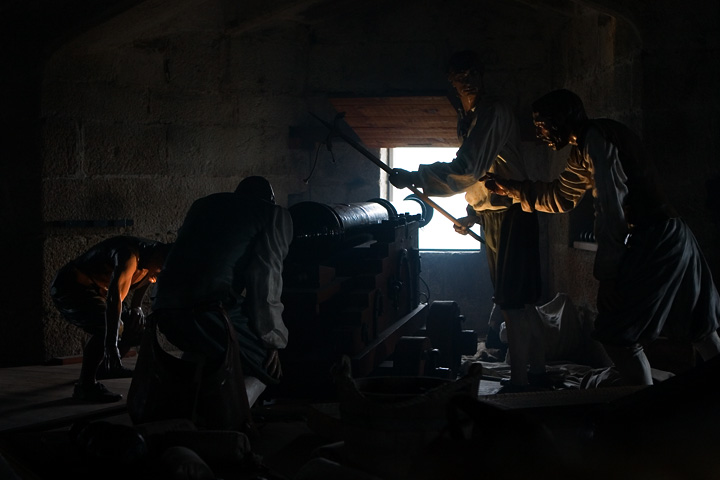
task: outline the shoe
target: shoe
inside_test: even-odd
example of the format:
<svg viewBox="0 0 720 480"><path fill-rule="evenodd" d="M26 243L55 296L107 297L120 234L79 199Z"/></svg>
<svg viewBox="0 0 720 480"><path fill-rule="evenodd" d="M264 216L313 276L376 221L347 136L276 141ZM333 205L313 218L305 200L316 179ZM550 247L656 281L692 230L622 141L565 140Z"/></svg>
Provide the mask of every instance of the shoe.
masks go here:
<svg viewBox="0 0 720 480"><path fill-rule="evenodd" d="M99 368L96 374L96 378L99 380L106 379L132 378L134 370L121 366L119 367L115 367L108 369L102 368L104 367Z"/></svg>
<svg viewBox="0 0 720 480"><path fill-rule="evenodd" d="M92 403L111 403L120 401L123 395L109 391L102 383L97 382L93 384L76 383L74 387L72 398L76 400Z"/></svg>

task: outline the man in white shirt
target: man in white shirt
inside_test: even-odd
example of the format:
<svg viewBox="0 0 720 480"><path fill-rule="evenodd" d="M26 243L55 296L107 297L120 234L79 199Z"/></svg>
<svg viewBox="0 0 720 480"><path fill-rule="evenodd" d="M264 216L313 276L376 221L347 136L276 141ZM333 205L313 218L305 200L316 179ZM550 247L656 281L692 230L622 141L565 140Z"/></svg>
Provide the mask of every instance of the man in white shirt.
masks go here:
<svg viewBox="0 0 720 480"><path fill-rule="evenodd" d="M158 321L158 327L168 340L183 351L203 354L210 365L222 363L227 343L226 326L220 314L224 309L236 333L250 407L267 385L279 382L282 372L277 350L287 346L288 332L282 318L283 306L281 302L283 262L293 237L292 219L288 210L276 204L271 184L264 177L253 176L243 179L234 192L216 193L196 200L190 208L158 279L153 311Z"/></svg>
<svg viewBox="0 0 720 480"><path fill-rule="evenodd" d="M639 137L619 122L607 119L588 119L581 98L567 90L556 90L533 102L533 116L537 137L556 150L572 145L566 169L552 182L519 182L498 177L489 179L485 185L493 191L520 201L524 210L560 213L573 209L588 190L592 192L595 209L595 234L598 246L594 266L594 275L599 281L594 337L603 344L626 384L649 385L653 383L650 366L642 346L662 334L675 339L691 342L702 358L706 360L720 353L720 341L717 332L720 320L720 299L708 266L693 234L661 193L654 165L646 154Z"/></svg>
<svg viewBox="0 0 720 480"><path fill-rule="evenodd" d="M463 143L452 161L421 165L416 173L394 168L389 180L396 188L419 187L429 196L449 196L463 192L468 203L467 216L459 219L464 227L454 227L458 233L467 234L468 228L477 223L482 225L485 236L487 261L494 290L493 302L499 306L507 328L511 370L510 383L502 390L507 392L549 387L550 383L545 370L545 352L541 320L535 308L541 293L541 278L539 254L539 224L535 213L525 213L517 203L506 197L496 195L486 189L483 179L487 173L494 172L504 177L523 181L527 176L518 145L515 116L507 103L485 94L482 81L483 66L477 54L471 51L462 51L453 55L449 62L448 77L451 87L450 98L458 113L458 134Z"/></svg>

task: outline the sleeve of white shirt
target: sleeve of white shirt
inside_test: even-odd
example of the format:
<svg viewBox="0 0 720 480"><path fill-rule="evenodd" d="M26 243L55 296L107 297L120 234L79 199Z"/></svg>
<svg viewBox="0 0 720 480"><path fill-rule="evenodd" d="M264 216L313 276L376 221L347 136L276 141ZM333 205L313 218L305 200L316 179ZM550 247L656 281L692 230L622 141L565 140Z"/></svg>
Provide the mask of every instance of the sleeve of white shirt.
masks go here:
<svg viewBox="0 0 720 480"><path fill-rule="evenodd" d="M289 211L284 208L278 206L272 209L272 217L256 240L254 257L247 269L247 296L246 300L250 302L250 316L257 333L268 348L286 348L288 340L288 331L282 319L282 313L284 309L281 299L283 284L282 274L284 261L293 237L293 228L292 221Z"/></svg>
<svg viewBox="0 0 720 480"><path fill-rule="evenodd" d="M586 192L592 185L592 176L591 167L577 148L573 147L565 168L558 178L550 182L524 182L520 202L524 211L537 211L549 213L562 213L567 212L575 208Z"/></svg>
<svg viewBox="0 0 720 480"><path fill-rule="evenodd" d="M448 196L465 190L472 185L490 169L503 147L514 132L515 125L511 110L502 103L494 103L483 107L483 111L479 113L477 118L469 134L457 152L455 158L450 162L437 162L432 164L420 166L417 173L418 186L422 187L424 194L438 196Z"/></svg>

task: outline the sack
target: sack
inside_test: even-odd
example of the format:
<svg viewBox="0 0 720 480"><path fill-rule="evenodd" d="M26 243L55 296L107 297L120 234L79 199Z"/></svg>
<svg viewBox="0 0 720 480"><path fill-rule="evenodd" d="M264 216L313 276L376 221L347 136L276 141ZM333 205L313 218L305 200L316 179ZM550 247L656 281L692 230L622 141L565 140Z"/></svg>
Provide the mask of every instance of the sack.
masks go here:
<svg viewBox="0 0 720 480"><path fill-rule="evenodd" d="M210 373L206 372L204 357L200 356L178 358L164 350L157 338L157 322L161 316L173 314L161 312L151 314L148 318L127 398L128 413L134 424L178 418L190 419L198 428L222 430L246 431L252 428L249 407L234 329L223 309L217 307L219 313L225 322L227 330L227 347L224 361L218 369Z"/></svg>

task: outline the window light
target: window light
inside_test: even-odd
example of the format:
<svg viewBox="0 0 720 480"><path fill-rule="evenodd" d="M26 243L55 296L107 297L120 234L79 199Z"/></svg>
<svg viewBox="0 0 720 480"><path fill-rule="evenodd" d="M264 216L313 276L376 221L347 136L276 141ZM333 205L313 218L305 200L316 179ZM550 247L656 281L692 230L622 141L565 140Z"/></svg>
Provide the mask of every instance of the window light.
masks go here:
<svg viewBox="0 0 720 480"><path fill-rule="evenodd" d="M424 250L476 250L480 249L481 244L469 235L461 235L455 232L451 221L438 212L434 212L432 219L428 224L420 229L419 236L419 249ZM449 162L454 158L457 148L432 147L404 147L389 149L389 160L391 168L400 168L410 171L416 171L419 165L440 162ZM466 216L466 208L467 204L463 192L450 197L431 197L432 200L457 219ZM389 189L389 200L395 202L400 201L413 193L407 189L398 190L390 184ZM471 229L482 236L481 228L476 225Z"/></svg>

